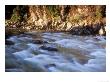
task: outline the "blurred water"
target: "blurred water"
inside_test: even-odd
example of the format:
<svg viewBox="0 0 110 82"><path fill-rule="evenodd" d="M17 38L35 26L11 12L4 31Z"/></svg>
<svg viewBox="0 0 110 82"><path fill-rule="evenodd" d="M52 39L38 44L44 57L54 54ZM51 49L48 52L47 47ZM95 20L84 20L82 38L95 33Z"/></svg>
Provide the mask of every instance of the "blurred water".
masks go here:
<svg viewBox="0 0 110 82"><path fill-rule="evenodd" d="M9 41L11 41L15 43L14 45L6 45L6 64L7 66L6 70L10 70L13 71L18 69L23 71L38 72L36 71L55 72L102 72L106 71L106 51L105 46L106 48L106 43L105 36L78 36L65 33L41 33L33 32L29 32L27 33L15 36L13 36L7 39ZM59 51L51 51L42 49L41 46L46 46L51 48L55 48ZM15 63L12 69L12 67L9 67L13 59L17 63L15 67ZM42 41L46 41L46 43L38 43L40 44L34 43L36 41L38 40ZM33 42L33 39L35 41ZM14 59L15 57L16 59L16 60Z"/></svg>

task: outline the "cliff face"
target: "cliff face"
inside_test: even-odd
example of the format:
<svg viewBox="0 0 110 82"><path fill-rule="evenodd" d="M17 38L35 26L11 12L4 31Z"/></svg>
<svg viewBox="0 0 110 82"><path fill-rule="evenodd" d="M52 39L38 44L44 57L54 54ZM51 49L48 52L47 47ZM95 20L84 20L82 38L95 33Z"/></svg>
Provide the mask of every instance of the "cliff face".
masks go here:
<svg viewBox="0 0 110 82"><path fill-rule="evenodd" d="M73 30L76 26L76 28L84 27L87 28L87 26L92 27L93 29L94 25L96 25L95 30L97 27L98 31L97 32L101 29L103 28L103 30L106 23L105 18L106 20L106 6L102 5L80 5L74 6L68 5L70 6L66 5L65 6L61 5L55 5L57 6L50 5L46 5L40 6L42 5L37 6L33 5L30 5L26 6L13 6L15 7L10 9L13 9L13 13L12 10L10 10L11 14L12 14L10 18L12 20L11 23L14 19L14 23L15 21L18 22L25 22L26 24L27 25L23 28L31 29L42 30L46 30L44 31L48 30L55 31L55 30L60 31L75 31ZM100 25L99 26L99 27L96 26ZM6 10L7 12L7 9Z"/></svg>

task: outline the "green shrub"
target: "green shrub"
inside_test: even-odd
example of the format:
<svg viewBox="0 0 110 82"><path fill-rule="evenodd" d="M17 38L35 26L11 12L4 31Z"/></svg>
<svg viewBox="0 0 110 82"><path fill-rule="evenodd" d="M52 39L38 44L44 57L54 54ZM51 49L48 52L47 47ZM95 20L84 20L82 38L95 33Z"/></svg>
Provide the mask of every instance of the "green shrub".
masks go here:
<svg viewBox="0 0 110 82"><path fill-rule="evenodd" d="M58 14L60 14L58 9L57 6L53 5L48 5L47 7L50 13L53 17L56 17L60 15Z"/></svg>
<svg viewBox="0 0 110 82"><path fill-rule="evenodd" d="M13 13L11 17L11 21L13 22L17 22L20 21L20 16L17 12L16 7L13 11Z"/></svg>
<svg viewBox="0 0 110 82"><path fill-rule="evenodd" d="M102 15L101 10L96 10L96 19L101 19L102 17Z"/></svg>

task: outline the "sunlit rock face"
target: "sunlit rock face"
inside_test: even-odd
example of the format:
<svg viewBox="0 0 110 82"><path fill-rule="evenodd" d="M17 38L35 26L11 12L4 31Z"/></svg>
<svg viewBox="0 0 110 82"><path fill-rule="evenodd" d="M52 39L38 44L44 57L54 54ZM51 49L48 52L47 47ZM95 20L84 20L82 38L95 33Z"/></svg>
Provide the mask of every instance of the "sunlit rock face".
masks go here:
<svg viewBox="0 0 110 82"><path fill-rule="evenodd" d="M36 30L39 31L39 30L44 31L45 30L45 31L70 31L75 29L74 27L81 27L81 31L80 32L81 32L81 34L85 34L85 32L84 31L86 31L87 32L88 31L88 33L86 33L86 34L93 34L88 30L89 28L85 30L83 30L83 32L81 32L83 27L85 29L85 27L89 26L91 30L91 25L93 27L93 29L95 31L94 34L100 34L100 35L104 35L106 31L106 30L103 32L103 30L101 28L104 28L106 23L106 20L105 20L106 19L106 13L105 12L106 11L106 6L103 5L96 5L94 6L95 5L87 6L87 5L82 5L82 6L81 5L77 5L77 6L69 6L69 5L66 5L64 6L64 5L57 5L57 6L54 5L54 6L53 5L43 5L41 6L41 5L27 5L27 6L19 6L19 5L13 7L13 6L8 6L6 7L6 11L10 11L11 13L8 13L6 12L6 14L11 14L13 16L10 18L10 21L8 21L8 22L6 21L6 27L13 27L14 28L14 27L17 28L17 27L21 27L27 30L30 31L30 30ZM14 24L11 25L9 22L11 21L11 22L14 22ZM100 24L100 26L97 27L97 26L93 26L97 24ZM19 25L16 23L15 22L19 22L20 25ZM24 22L25 24L21 24L21 22ZM10 9L8 10L8 8L7 7L9 7ZM9 23L10 25L7 24ZM80 30L80 28L78 28ZM78 33L79 35L80 33Z"/></svg>
<svg viewBox="0 0 110 82"><path fill-rule="evenodd" d="M106 43L105 36L77 36L65 33L48 33L50 32L45 33L31 32L26 32L28 33L17 35L18 36L13 36L7 39L9 41L15 43L10 45L6 44L6 52L5 58L6 56L5 63L5 68L7 72L12 72L16 71L21 72L23 71L28 72L105 72L106 70L106 52L105 47L106 49Z"/></svg>

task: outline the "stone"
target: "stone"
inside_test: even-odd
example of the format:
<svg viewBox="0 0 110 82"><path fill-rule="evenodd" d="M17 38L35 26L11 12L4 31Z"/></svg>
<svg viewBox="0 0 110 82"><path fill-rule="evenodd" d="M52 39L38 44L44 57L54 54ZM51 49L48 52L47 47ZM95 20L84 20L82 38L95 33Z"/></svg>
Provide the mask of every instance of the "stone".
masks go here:
<svg viewBox="0 0 110 82"><path fill-rule="evenodd" d="M56 65L54 64L48 64L44 66L47 68L52 67L56 67Z"/></svg>
<svg viewBox="0 0 110 82"><path fill-rule="evenodd" d="M99 35L105 35L105 29L101 28L99 31Z"/></svg>
<svg viewBox="0 0 110 82"><path fill-rule="evenodd" d="M34 61L30 59L25 59L22 64L22 67L24 71L29 72L46 72L47 70L45 67Z"/></svg>
<svg viewBox="0 0 110 82"><path fill-rule="evenodd" d="M13 54L7 54L6 52L5 59L5 68L14 68L19 66L19 64L17 60L14 56Z"/></svg>
<svg viewBox="0 0 110 82"><path fill-rule="evenodd" d="M66 31L70 30L72 26L73 25L69 22L68 21Z"/></svg>
<svg viewBox="0 0 110 82"><path fill-rule="evenodd" d="M5 40L5 45L14 45L14 42L7 40Z"/></svg>
<svg viewBox="0 0 110 82"><path fill-rule="evenodd" d="M41 49L51 51L58 51L58 50L55 46L49 45L44 45L40 47Z"/></svg>
<svg viewBox="0 0 110 82"><path fill-rule="evenodd" d="M32 43L37 44L49 43L46 41L42 41L44 40L36 39L38 40L33 40Z"/></svg>

